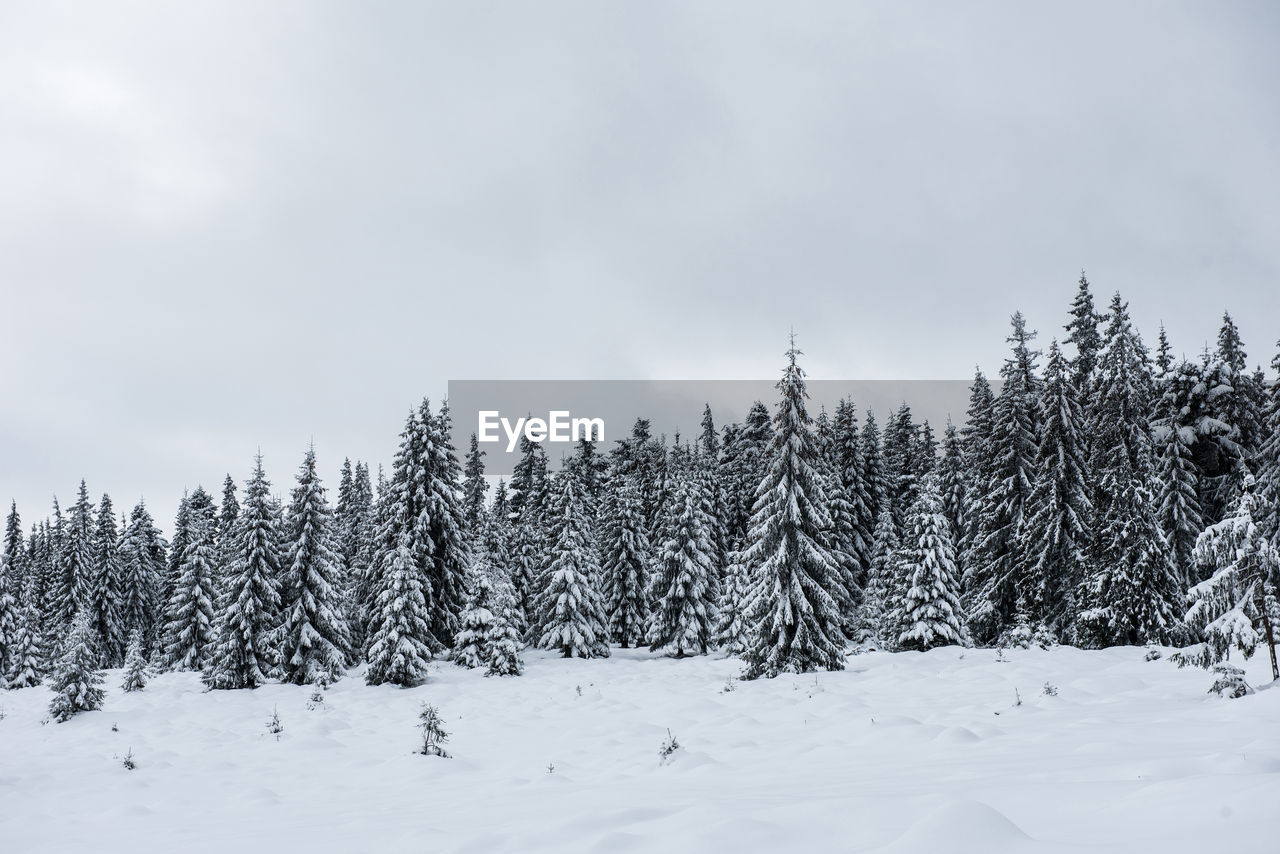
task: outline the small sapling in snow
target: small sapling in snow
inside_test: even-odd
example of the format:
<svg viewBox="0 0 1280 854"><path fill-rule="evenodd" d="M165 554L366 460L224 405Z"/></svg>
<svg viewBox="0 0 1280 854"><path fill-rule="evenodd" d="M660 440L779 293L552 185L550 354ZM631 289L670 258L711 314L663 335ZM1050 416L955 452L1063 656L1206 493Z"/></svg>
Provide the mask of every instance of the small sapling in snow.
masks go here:
<svg viewBox="0 0 1280 854"><path fill-rule="evenodd" d="M449 758L449 753L444 750L443 745L449 738L448 733L444 730L442 720L436 707L428 704L423 704L419 717L419 727L423 733L423 745L420 751L423 755L434 755L443 758Z"/></svg>
<svg viewBox="0 0 1280 854"><path fill-rule="evenodd" d="M273 707L273 714L266 724L268 732L274 735L278 742L280 739L280 735L283 731L283 725L279 715L277 707Z"/></svg>
<svg viewBox="0 0 1280 854"><path fill-rule="evenodd" d="M680 747L676 738L668 728L668 736L661 746L659 752L660 760L660 764L665 764L669 759Z"/></svg>
<svg viewBox="0 0 1280 854"><path fill-rule="evenodd" d="M1058 690L1056 686L1047 681L1043 684L1043 694L1047 696L1058 696Z"/></svg>
<svg viewBox="0 0 1280 854"><path fill-rule="evenodd" d="M1244 680L1244 669L1225 662L1221 662L1212 668L1217 677L1208 693L1215 693L1224 698L1239 698L1254 693L1254 689Z"/></svg>
<svg viewBox="0 0 1280 854"><path fill-rule="evenodd" d="M137 767L130 747L122 762L123 767L127 770L133 770Z"/></svg>

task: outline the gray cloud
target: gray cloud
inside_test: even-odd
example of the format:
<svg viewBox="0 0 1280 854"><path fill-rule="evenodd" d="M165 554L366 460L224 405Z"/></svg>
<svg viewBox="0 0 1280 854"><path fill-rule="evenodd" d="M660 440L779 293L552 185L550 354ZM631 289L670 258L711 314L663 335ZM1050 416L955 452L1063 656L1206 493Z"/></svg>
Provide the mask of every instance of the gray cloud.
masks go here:
<svg viewBox="0 0 1280 854"><path fill-rule="evenodd" d="M1227 307L1237 314L1254 362L1270 361L1280 305L1280 151L1275 87L1280 16L1274 4L1082 3L651 4L221 3L7 4L0 12L0 352L7 382L0 403L1 481L29 520L45 512L51 491L69 499L80 476L126 505L145 492L166 524L181 486L243 476L258 446L282 489L311 437L331 474L344 454L389 462L404 413L423 393L439 399L449 378L775 377L789 325L799 329L811 376L841 378L951 378L998 366L1009 313L1020 307L1045 340L1058 333L1080 267L1087 267L1101 299L1119 287L1149 340L1162 318L1177 349L1197 353Z"/></svg>

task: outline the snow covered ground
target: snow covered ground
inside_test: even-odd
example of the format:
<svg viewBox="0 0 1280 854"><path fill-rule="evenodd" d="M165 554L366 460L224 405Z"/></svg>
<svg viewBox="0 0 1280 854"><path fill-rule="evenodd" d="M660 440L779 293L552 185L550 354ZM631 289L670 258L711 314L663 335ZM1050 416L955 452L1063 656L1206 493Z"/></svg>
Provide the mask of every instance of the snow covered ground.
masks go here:
<svg viewBox="0 0 1280 854"><path fill-rule="evenodd" d="M366 686L356 673L325 692L322 707L308 709L311 688L273 685L254 691L203 692L195 674L163 674L141 693L122 694L112 670L105 710L46 725L47 688L0 693L0 851L69 851L617 852L820 851L933 852L1207 852L1251 844L1253 851L1280 850L1275 823L1280 805L1280 689L1229 702L1207 694L1209 673L1144 660L1143 649L1012 651L1002 663L993 651L952 649L852 656L846 672L729 683L740 663L717 657L675 661L626 650L605 661L566 661L528 650L525 676L500 680L440 663L426 686L411 690ZM450 730L452 759L419 756L416 719L424 700L439 706ZM681 746L664 764L658 755L669 729ZM1248 668L1254 684L1265 682L1268 667L1260 655ZM278 738L266 729L275 708L284 727ZM127 771L120 761L131 748L137 767Z"/></svg>

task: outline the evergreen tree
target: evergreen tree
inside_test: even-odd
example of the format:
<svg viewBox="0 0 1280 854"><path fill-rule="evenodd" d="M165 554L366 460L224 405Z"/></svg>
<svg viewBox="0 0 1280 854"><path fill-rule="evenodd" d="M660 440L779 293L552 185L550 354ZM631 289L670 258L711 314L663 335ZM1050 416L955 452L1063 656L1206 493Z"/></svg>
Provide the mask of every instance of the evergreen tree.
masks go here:
<svg viewBox="0 0 1280 854"><path fill-rule="evenodd" d="M18 689L37 686L42 680L45 668L40 625L40 613L34 602L28 601L20 611L15 633L9 647L10 670L3 675L7 689Z"/></svg>
<svg viewBox="0 0 1280 854"><path fill-rule="evenodd" d="M10 570L11 564L9 554L0 552L0 688L7 688L8 678L16 669L17 646L20 632L20 618L18 601L12 592L11 575Z"/></svg>
<svg viewBox="0 0 1280 854"><path fill-rule="evenodd" d="M122 535L120 554L122 585L120 605L120 624L124 632L141 631L144 653L152 649L156 641L166 559L165 542L141 499L131 512L129 522Z"/></svg>
<svg viewBox="0 0 1280 854"><path fill-rule="evenodd" d="M1098 314L1095 310L1094 302L1087 278L1082 270L1078 285L1078 291L1070 311L1072 318L1065 327L1068 333L1067 342L1074 345L1077 355L1071 363L1071 382L1080 395L1087 394L1092 385L1093 375L1102 345L1099 323L1106 319L1104 315Z"/></svg>
<svg viewBox="0 0 1280 854"><path fill-rule="evenodd" d="M918 498L908 514L909 526L906 545L902 550L902 562L910 574L910 585L905 602L905 627L898 639L898 646L907 649L926 650L945 645L963 645L967 643L960 604L960 582L954 559L954 550L946 518L942 510L935 478L926 478Z"/></svg>
<svg viewBox="0 0 1280 854"><path fill-rule="evenodd" d="M881 436L874 413L868 408L866 415L866 423L861 432L860 447L862 463L862 480L865 485L868 511L872 517L878 520L880 512L886 505L888 488L881 445Z"/></svg>
<svg viewBox="0 0 1280 854"><path fill-rule="evenodd" d="M599 570L594 546L590 538L590 527L582 506L581 487L571 473L563 473L556 481L550 562L543 574L538 605L538 645L546 649L559 650L564 658L608 657L606 619L598 586Z"/></svg>
<svg viewBox="0 0 1280 854"><path fill-rule="evenodd" d="M100 504L93 546L94 555L93 570L85 605L91 616L91 622L97 637L96 645L105 667L116 667L122 663L127 639L121 615L121 605L123 597L124 572L119 552L119 537L111 498L104 494Z"/></svg>
<svg viewBox="0 0 1280 854"><path fill-rule="evenodd" d="M225 540L232 538L235 525L239 515L240 507L236 495L236 485L229 473L224 479L222 505L219 514L219 537Z"/></svg>
<svg viewBox="0 0 1280 854"><path fill-rule="evenodd" d="M1258 474L1258 494L1261 498L1256 517L1265 535L1276 548L1280 550L1280 379L1276 379L1270 386L1265 408L1264 441L1260 449L1257 462ZM1280 342L1277 342L1277 354L1271 362L1272 369L1280 375Z"/></svg>
<svg viewBox="0 0 1280 854"><path fill-rule="evenodd" d="M848 502L850 531L849 542L856 571L851 589L862 589L870 562L875 518L873 511L871 491L867 483L861 443L857 423L857 412L851 400L843 399L837 406L833 425L834 435L834 453L839 481L839 489Z"/></svg>
<svg viewBox="0 0 1280 854"><path fill-rule="evenodd" d="M675 657L704 654L711 646L715 624L715 605L718 588L713 560L714 546L713 537L703 510L701 489L695 474L688 463L680 467L667 509L663 539L658 551L650 597L654 604L648 637L651 649Z"/></svg>
<svg viewBox="0 0 1280 854"><path fill-rule="evenodd" d="M884 433L883 449L885 498L899 528L904 525L907 511L914 502L918 485L917 472L918 468L917 455L919 448L918 430L912 419L910 407L904 401L894 415L889 418Z"/></svg>
<svg viewBox="0 0 1280 854"><path fill-rule="evenodd" d="M254 472L246 485L246 497L227 552L230 562L226 570L226 584L219 598L215 634L217 646L205 664L203 679L213 689L251 689L263 684L280 660L275 637L281 614L280 581L280 531L260 453L255 456Z"/></svg>
<svg viewBox="0 0 1280 854"><path fill-rule="evenodd" d="M547 459L542 445L534 442L522 435L520 439L518 449L521 456L513 468L513 473L509 486L511 493L511 509L514 514L521 515L528 504L533 518L538 518L544 509L547 501L548 475Z"/></svg>
<svg viewBox="0 0 1280 854"><path fill-rule="evenodd" d="M1023 576L1017 548L1034 483L1038 438L1039 383L1034 373L1037 353L1029 348L1035 333L1027 331L1022 315L1016 312L1012 319L1013 331L1007 340L1014 347L1002 370L1003 385L992 409L988 450L981 463L990 467L974 508L973 539L967 560L966 601L970 632L980 641L993 641L1015 616L1017 599L1029 584Z"/></svg>
<svg viewBox="0 0 1280 854"><path fill-rule="evenodd" d="M104 700L103 677L98 668L99 653L95 648L95 633L89 612L80 612L74 620L64 650L51 676L51 685L54 695L49 707L50 714L57 722L65 722L79 712L101 709Z"/></svg>
<svg viewBox="0 0 1280 854"><path fill-rule="evenodd" d="M1269 650L1273 679L1280 679L1280 668L1277 664L1275 621L1280 615L1276 599L1277 580L1280 575L1280 555L1252 518L1257 504L1252 476L1246 475L1235 515L1208 528L1197 538L1194 558L1206 569L1209 577L1189 590L1190 609L1185 620L1204 634L1205 643L1200 652L1189 659L1206 667L1227 659L1233 646L1248 659L1260 643L1265 643Z"/></svg>
<svg viewBox="0 0 1280 854"><path fill-rule="evenodd" d="M1157 379L1162 378L1169 373L1173 366L1174 360L1164 324L1160 323L1159 329L1156 362Z"/></svg>
<svg viewBox="0 0 1280 854"><path fill-rule="evenodd" d="M1182 635L1182 628L1173 604L1178 597L1177 578L1167 542L1158 521L1154 490L1154 464L1148 420L1150 386L1145 350L1129 319L1127 307L1117 293L1112 302L1104 347L1101 355L1087 424L1093 440L1091 465L1096 478L1093 500L1097 522L1091 559L1092 569L1077 597L1084 609L1079 616L1078 638L1091 645L1163 643Z"/></svg>
<svg viewBox="0 0 1280 854"><path fill-rule="evenodd" d="M966 467L958 430L948 418L942 444L942 456L937 469L938 483L942 510L947 520L952 541L956 548L958 566L960 559L960 544L964 541L967 524L966 512L969 498L967 486Z"/></svg>
<svg viewBox="0 0 1280 854"><path fill-rule="evenodd" d="M16 501L11 501L11 509L6 519L2 558L7 561L10 584L15 597L29 585L27 574L27 554L21 524L21 519L16 506Z"/></svg>
<svg viewBox="0 0 1280 854"><path fill-rule="evenodd" d="M453 659L462 666L472 668L486 667L486 675L519 675L524 667L519 655L520 644L518 636L509 619L512 604L509 586L495 583L496 568L492 564L487 550L482 550L473 564L468 583L469 590L467 604L462 613L460 630L457 636Z"/></svg>
<svg viewBox="0 0 1280 854"><path fill-rule="evenodd" d="M783 672L807 672L818 669L842 670L844 639L838 605L843 593L838 568L826 544L831 523L812 425L805 403L807 396L804 374L796 359L800 352L793 342L787 353L788 364L777 386L781 394L768 455L769 468L757 491L751 523L750 544L746 557L761 591L753 613L750 645L746 652L745 678L771 677Z"/></svg>
<svg viewBox="0 0 1280 854"><path fill-rule="evenodd" d="M434 650L444 647L432 634L429 601L433 595L432 582L428 574L429 543L420 512L424 499L427 474L423 465L426 426L416 413L411 412L406 422L390 481L380 493L387 497L380 518L376 551L371 573L371 611L369 620L366 682L371 685L387 683L403 686L414 685L423 680Z"/></svg>
<svg viewBox="0 0 1280 854"><path fill-rule="evenodd" d="M205 665L214 637L213 633L216 560L212 523L204 517L198 516L189 520L186 536L187 543L172 594L167 604L164 628L164 658L170 668L182 670L199 670Z"/></svg>
<svg viewBox="0 0 1280 854"><path fill-rule="evenodd" d="M1199 501L1199 471L1195 461L1195 449L1199 433L1198 424L1204 417L1200 410L1202 379L1199 369L1193 364L1184 361L1165 371L1158 381L1159 398L1156 404L1152 430L1157 456L1158 515L1161 528L1170 546L1180 588L1188 587L1195 582L1192 554L1197 536L1204 526Z"/></svg>
<svg viewBox="0 0 1280 854"><path fill-rule="evenodd" d="M330 683L340 678L350 654L351 640L341 601L341 559L333 540L333 518L316 467L315 449L309 448L300 467L287 518L287 545L284 593L284 614L282 666L284 680L296 684Z"/></svg>
<svg viewBox="0 0 1280 854"><path fill-rule="evenodd" d="M1036 464L1035 484L1027 503L1028 517L1016 547L1025 570L1027 582L1019 594L1032 605L1030 615L1060 632L1071 628L1076 615L1074 592L1081 581L1087 562L1092 515L1086 454L1083 441L1083 414L1069 370L1055 340L1050 349L1041 404L1042 429Z"/></svg>
<svg viewBox="0 0 1280 854"><path fill-rule="evenodd" d="M461 469L450 440L450 421L447 404L443 405L437 417L431 415L428 403L424 400L420 414L425 442L423 449L423 499L417 526L425 536L428 572L432 594L429 604L431 635L438 643L435 652L444 651L452 646L466 596L465 585L470 556L464 532L466 524L460 491Z"/></svg>
<svg viewBox="0 0 1280 854"><path fill-rule="evenodd" d="M64 536L59 584L55 609L55 626L58 633L68 629L76 613L87 612L92 608L91 597L96 574L94 555L95 521L85 482L81 480L78 499L71 509L63 532Z"/></svg>
<svg viewBox="0 0 1280 854"><path fill-rule="evenodd" d="M824 410L816 421L816 437L818 449L818 469L823 480L831 526L827 532L827 546L837 566L839 579L839 598L837 602L846 636L854 621L857 602L860 596L860 578L865 572L859 560L855 543L856 536L853 507L848 495L842 475L835 426Z"/></svg>
<svg viewBox="0 0 1280 854"><path fill-rule="evenodd" d="M464 516L467 531L472 532L477 530L484 512L487 487L485 479L484 451L479 449L477 433L472 432L470 439L470 446L464 469L465 479L462 484Z"/></svg>
<svg viewBox="0 0 1280 854"><path fill-rule="evenodd" d="M728 556L724 582L718 607L719 621L716 628L715 645L723 649L730 655L740 655L746 650L749 639L749 625L745 616L749 611L749 603L751 594L750 571L740 551L732 550Z"/></svg>
<svg viewBox="0 0 1280 854"><path fill-rule="evenodd" d="M900 547L898 531L891 514L887 509L880 513L873 535L871 559L866 584L853 639L857 644L867 646L884 646L890 635L889 629L891 621L890 587L898 574L897 568ZM892 639L896 641L897 634L893 633Z"/></svg>
<svg viewBox="0 0 1280 854"><path fill-rule="evenodd" d="M124 692L134 692L144 689L149 678L142 633L139 629L134 629L130 635L124 665L124 674L121 687Z"/></svg>
<svg viewBox="0 0 1280 854"><path fill-rule="evenodd" d="M602 531L602 568L607 594L607 609L609 629L612 639L624 648L639 644L645 640L649 616L646 592L649 578L648 567L650 549L642 516L643 508L638 486L632 477L616 474L606 494L605 515Z"/></svg>

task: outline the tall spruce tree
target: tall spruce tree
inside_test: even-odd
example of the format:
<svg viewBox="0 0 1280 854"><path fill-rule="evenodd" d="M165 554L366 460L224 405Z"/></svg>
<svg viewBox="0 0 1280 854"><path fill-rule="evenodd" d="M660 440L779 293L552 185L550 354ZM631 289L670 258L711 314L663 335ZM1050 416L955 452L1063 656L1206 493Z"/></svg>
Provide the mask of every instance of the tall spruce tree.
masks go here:
<svg viewBox="0 0 1280 854"><path fill-rule="evenodd" d="M1083 577L1089 552L1092 515L1089 472L1083 440L1083 412L1066 363L1055 339L1050 348L1041 403L1041 432L1033 489L1027 503L1027 519L1017 543L1018 558L1025 569L1025 588L1019 592L1031 610L1029 615L1060 634L1071 631L1076 615L1075 592Z"/></svg>
<svg viewBox="0 0 1280 854"><path fill-rule="evenodd" d="M1232 648L1238 649L1248 659L1260 643L1268 647L1273 679L1280 679L1280 673L1275 646L1279 629L1274 623L1280 616L1276 593L1277 584L1280 580L1280 552L1270 543L1254 520L1257 503L1252 475L1246 475L1242 484L1242 493L1232 516L1206 529L1197 539L1194 554L1196 561L1204 567L1208 578L1192 587L1189 592L1190 609L1185 620L1205 637L1205 643L1198 653L1185 657L1207 667L1228 657Z"/></svg>
<svg viewBox="0 0 1280 854"><path fill-rule="evenodd" d="M1108 325L1088 417L1088 429L1092 439L1091 464L1095 477L1093 504L1097 513L1090 571L1077 595L1082 608L1077 636L1085 644L1097 646L1116 644L1166 643L1181 636L1184 630L1174 603L1180 598L1176 568L1158 519L1155 492L1154 460L1148 419L1150 380L1145 348L1129 320L1128 308L1117 293L1111 302Z"/></svg>
<svg viewBox="0 0 1280 854"><path fill-rule="evenodd" d="M123 581L120 605L120 621L126 634L136 630L142 634L144 654L154 648L162 603L163 577L166 560L165 542L141 499L131 512L129 521L123 532L120 551Z"/></svg>
<svg viewBox="0 0 1280 854"><path fill-rule="evenodd" d="M1206 416L1200 411L1202 382L1200 371L1194 364L1184 361L1162 372L1157 383L1158 400L1155 405L1152 431L1156 451L1158 516L1162 530L1170 545L1180 588L1187 588L1195 582L1195 568L1192 555L1197 536L1204 526L1199 499L1199 470L1194 459L1200 424Z"/></svg>
<svg viewBox="0 0 1280 854"><path fill-rule="evenodd" d="M942 442L942 455L937 468L938 485L942 510L947 519L952 540L955 547L958 567L962 569L960 552L967 525L967 509L969 498L967 486L966 467L959 433L954 424L948 419Z"/></svg>
<svg viewBox="0 0 1280 854"><path fill-rule="evenodd" d="M906 542L900 553L903 566L909 576L909 585L905 596L903 628L898 638L898 645L905 649L926 650L945 645L963 645L967 643L960 601L960 577L955 565L953 545L947 520L943 512L935 477L926 477L915 502L909 511Z"/></svg>
<svg viewBox="0 0 1280 854"><path fill-rule="evenodd" d="M89 611L91 607L91 598L96 572L94 556L95 524L93 509L89 499L85 482L81 480L77 501L69 512L64 530L64 538L56 610L56 626L59 633L68 629L75 614Z"/></svg>
<svg viewBox="0 0 1280 854"><path fill-rule="evenodd" d="M470 437L470 445L463 471L465 478L462 485L464 516L467 532L474 532L478 530L485 507L487 484L485 478L484 451L479 448L477 433L473 432Z"/></svg>
<svg viewBox="0 0 1280 854"><path fill-rule="evenodd" d="M807 672L817 669L842 670L845 642L838 605L843 595L838 567L826 543L831 522L812 424L806 407L807 391L794 340L787 352L788 363L777 386L781 396L773 423L774 429L768 455L768 469L757 490L746 557L761 591L752 616L751 639L745 654L745 678L771 677L783 672Z"/></svg>
<svg viewBox="0 0 1280 854"><path fill-rule="evenodd" d="M538 645L543 648L558 651L566 658L609 657L608 632L602 597L598 586L600 576L595 547L591 539L590 524L583 507L582 488L570 470L555 479L553 504L550 509L552 525L551 534L550 562L542 574L537 605L538 623Z"/></svg>
<svg viewBox="0 0 1280 854"><path fill-rule="evenodd" d="M1257 493L1260 497L1257 519L1264 534L1276 548L1280 550L1280 377L1270 383L1264 414L1264 440L1260 448L1257 462L1258 476ZM1270 364L1273 370L1280 376L1280 342L1277 342L1277 353Z"/></svg>
<svg viewBox="0 0 1280 854"><path fill-rule="evenodd" d="M49 705L50 717L59 722L65 722L79 712L97 710L102 707L105 694L101 686L104 677L98 668L99 653L95 645L95 630L92 624L92 615L87 611L82 611L75 618L60 657L51 675L51 687L55 695Z"/></svg>
<svg viewBox="0 0 1280 854"><path fill-rule="evenodd" d="M255 456L254 470L246 486L246 496L240 515L231 533L231 547L224 550L230 562L225 571L225 585L218 600L218 612L215 630L216 646L206 663L203 679L213 689L251 689L263 684L275 670L280 660L277 635L281 614L280 584L281 566L280 544L281 534L276 511L260 453Z"/></svg>
<svg viewBox="0 0 1280 854"><path fill-rule="evenodd" d="M308 448L298 472L286 521L284 582L282 586L284 619L281 663L283 680L297 684L331 683L339 679L350 656L351 639L342 605L342 559L335 546L333 518L322 483L317 473L314 449Z"/></svg>
<svg viewBox="0 0 1280 854"><path fill-rule="evenodd" d="M19 639L20 621L19 603L13 592L12 576L10 571L11 563L7 553L0 553L0 689L8 687L8 678L16 669L17 646Z"/></svg>
<svg viewBox="0 0 1280 854"><path fill-rule="evenodd" d="M881 443L881 434L873 411L868 409L866 413L866 422L861 432L860 447L862 466L862 480L866 489L868 512L878 521L881 510L885 508L888 497L888 490Z"/></svg>
<svg viewBox="0 0 1280 854"><path fill-rule="evenodd" d="M633 477L615 472L606 491L601 545L602 567L607 604L608 625L612 639L624 648L641 644L646 639L649 613L647 591L649 576L650 549L642 516L643 509L639 489Z"/></svg>
<svg viewBox="0 0 1280 854"><path fill-rule="evenodd" d="M426 539L429 578L433 595L430 600L431 636L440 644L434 650L441 653L452 646L466 595L466 574L470 561L466 533L466 523L460 488L461 468L450 440L450 419L447 404L442 405L438 416L433 416L425 399L419 414L424 427L422 500L418 524Z"/></svg>
<svg viewBox="0 0 1280 854"><path fill-rule="evenodd" d="M676 470L676 481L670 494L654 571L651 593L653 611L648 637L651 650L675 657L704 654L712 645L716 616L715 609L718 590L714 560L715 543L709 521L702 505L702 491L692 460L685 460Z"/></svg>
<svg viewBox="0 0 1280 854"><path fill-rule="evenodd" d="M852 401L844 399L837 404L833 426L835 447L834 452L841 491L848 501L851 527L850 545L857 570L854 582L858 590L864 584L871 557L872 540L875 523L871 492L867 483L856 409Z"/></svg>
<svg viewBox="0 0 1280 854"><path fill-rule="evenodd" d="M1001 370L1003 383L992 409L987 456L980 461L990 467L974 508L972 544L966 562L966 605L970 632L977 641L992 642L1015 618L1019 596L1027 586L1017 548L1034 483L1039 424L1039 381L1035 374L1036 352L1029 347L1036 334L1027 330L1021 313L1014 313L1009 341L1013 351Z"/></svg>
<svg viewBox="0 0 1280 854"><path fill-rule="evenodd" d="M97 639L96 644L103 667L117 667L123 663L127 634L124 628L121 613L124 579L124 570L119 551L119 536L112 501L105 493L99 507L93 546L94 556L94 573L90 582L86 604Z"/></svg>
<svg viewBox="0 0 1280 854"><path fill-rule="evenodd" d="M432 633L430 604L434 596L429 564L431 546L421 511L425 501L427 472L423 462L427 441L425 432L428 427L415 411L408 416L394 464L392 476L384 492L385 502L380 515L375 556L371 573L366 682L371 685L388 683L403 686L415 685L425 678L428 663L436 650L444 646Z"/></svg>
<svg viewBox="0 0 1280 854"><path fill-rule="evenodd" d="M1098 325L1107 318L1095 311L1095 305L1088 281L1082 269L1078 285L1078 291L1070 309L1071 319L1064 327L1068 333L1067 342L1075 346L1076 355L1071 364L1071 382L1080 395L1085 395L1092 386L1093 375L1102 345L1102 338Z"/></svg>

